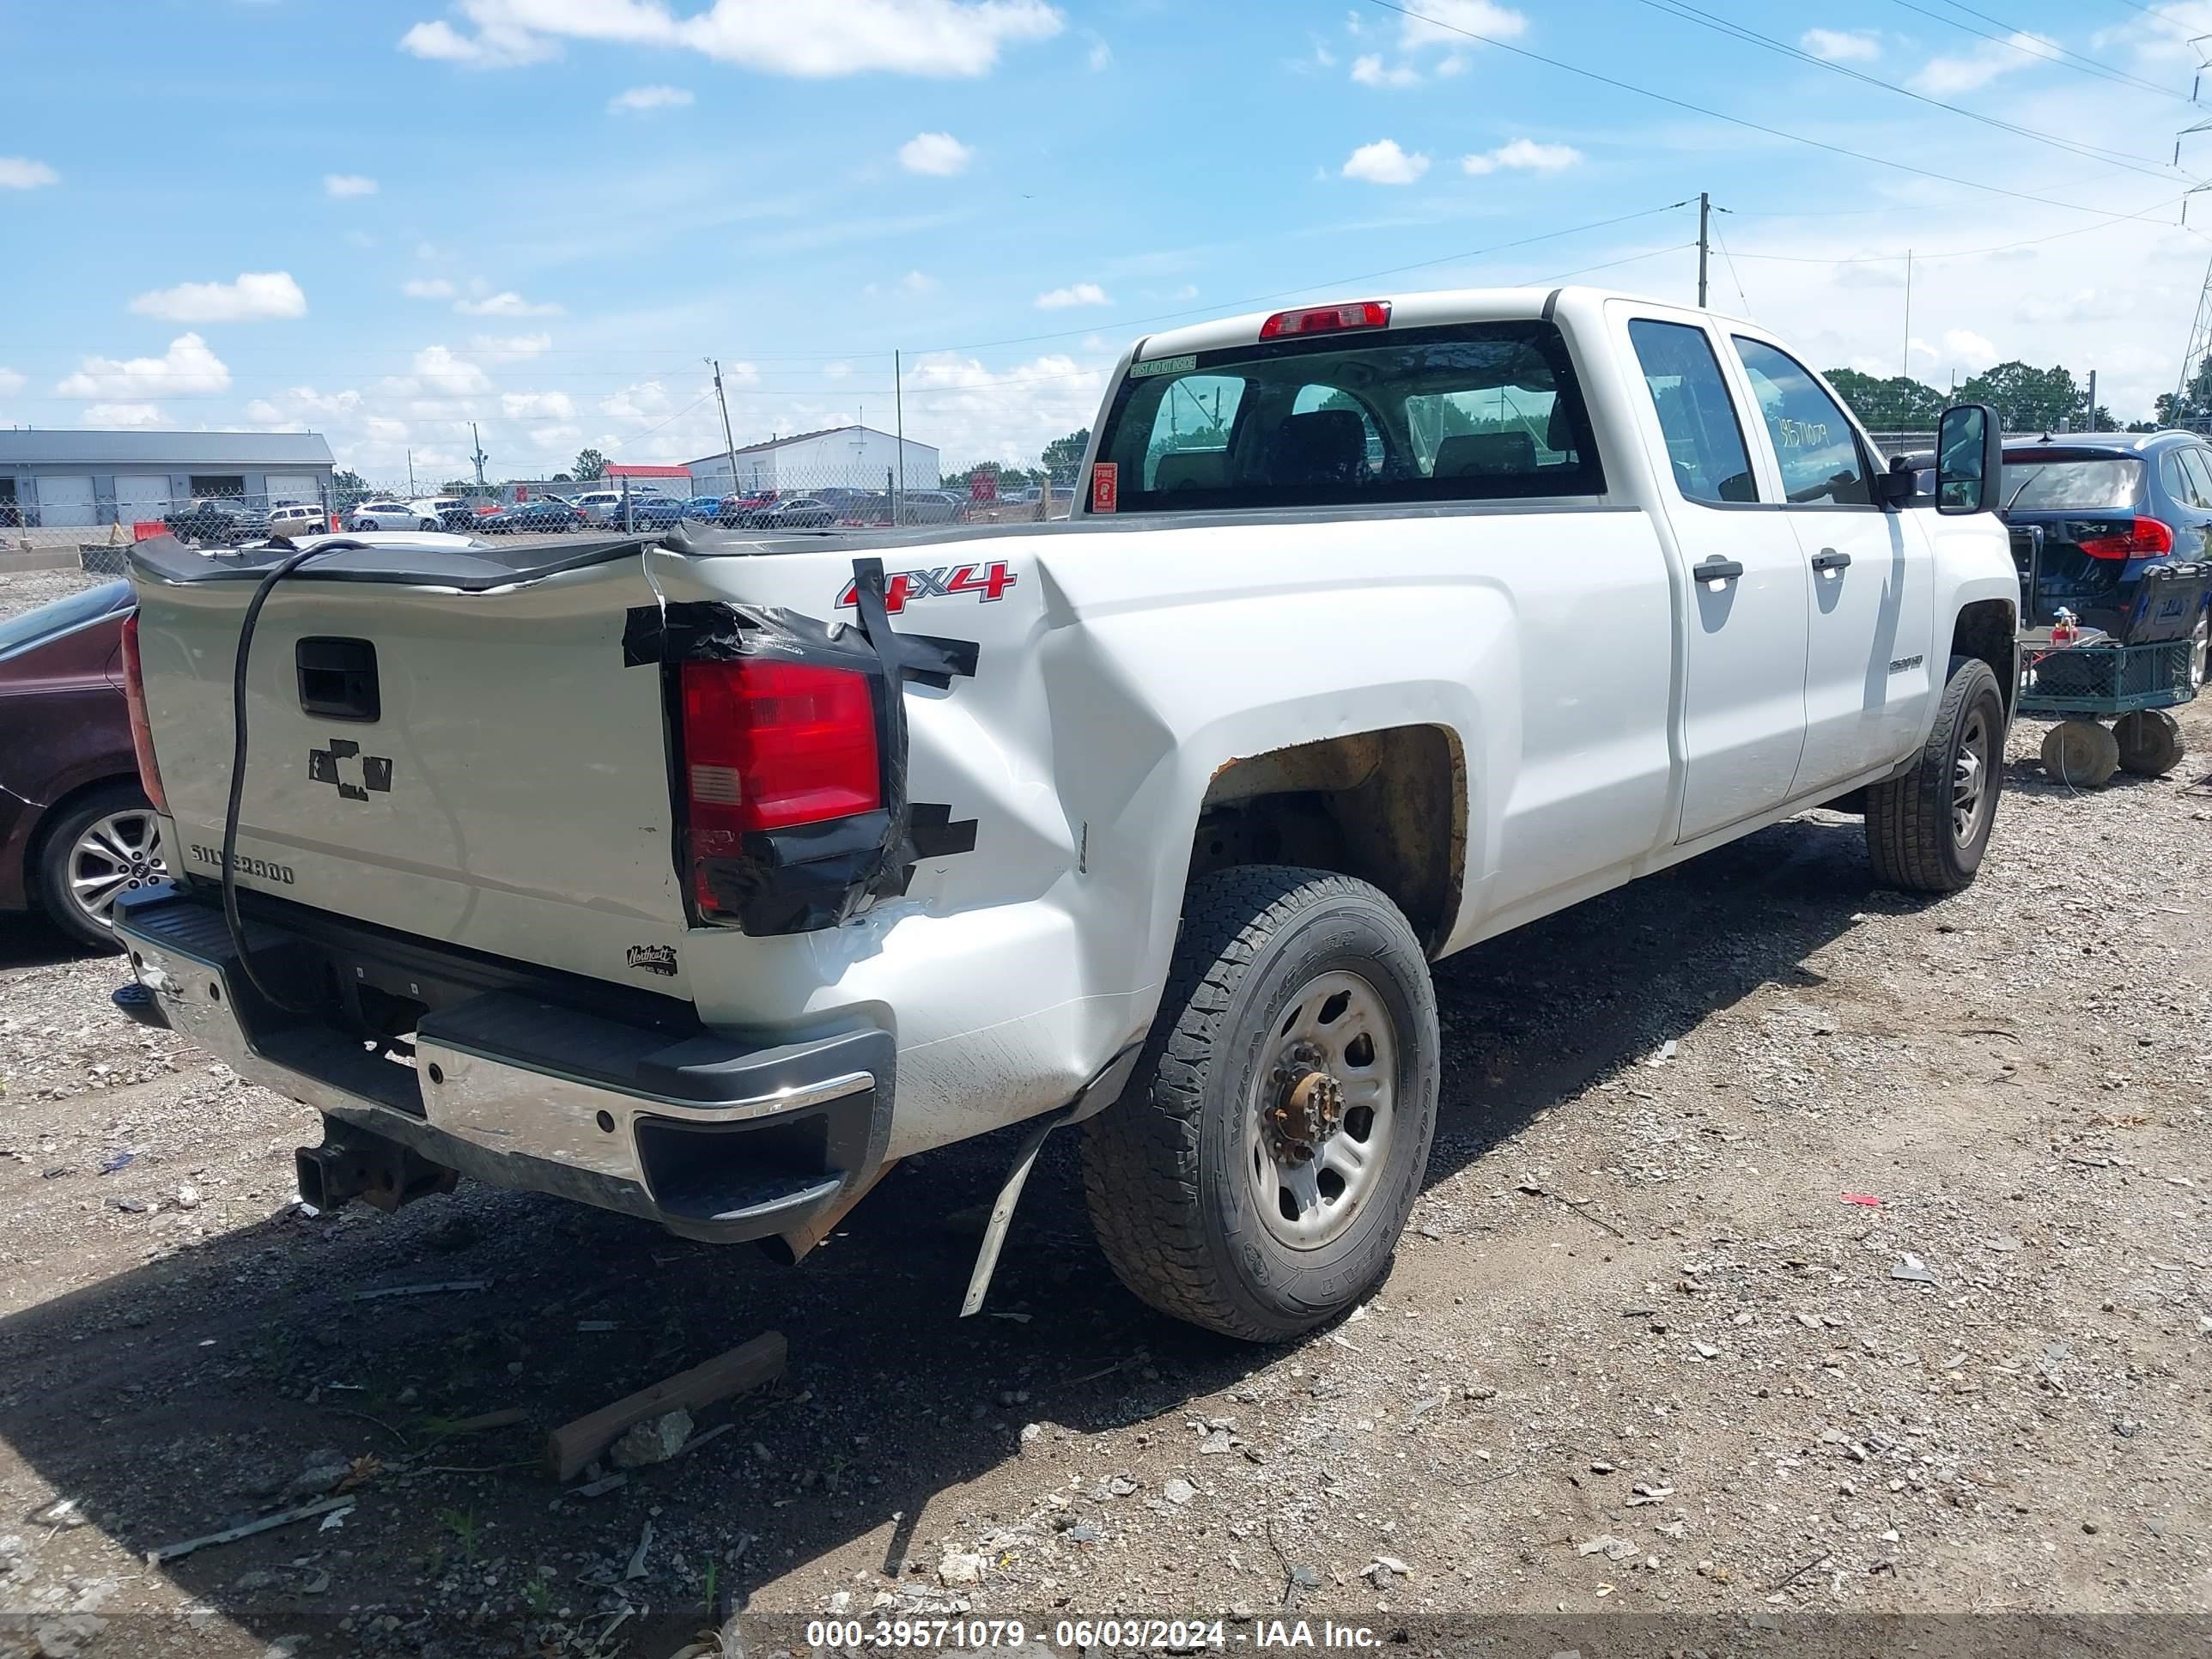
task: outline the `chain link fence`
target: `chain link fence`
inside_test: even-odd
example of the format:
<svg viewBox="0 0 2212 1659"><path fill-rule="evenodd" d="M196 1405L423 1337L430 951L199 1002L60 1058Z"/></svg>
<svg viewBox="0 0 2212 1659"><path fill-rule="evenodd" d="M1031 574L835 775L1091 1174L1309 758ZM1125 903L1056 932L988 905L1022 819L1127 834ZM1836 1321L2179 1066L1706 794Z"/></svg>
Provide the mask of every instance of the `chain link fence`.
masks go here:
<svg viewBox="0 0 2212 1659"><path fill-rule="evenodd" d="M895 471L879 477L848 467L783 465L772 482L732 490L686 486L723 482L728 472L696 480L686 475L625 478L452 481L433 493L404 477L379 483L342 471L339 483L270 495L241 490L100 499L80 510L42 516L35 502L0 501L0 551L77 557L87 570L120 572L128 544L166 533L202 547L231 547L281 537L374 532L439 532L481 538L650 533L686 525L732 532L853 531L1036 522L1070 516L1076 463L1056 457L1022 465L993 461L965 471L901 482Z"/></svg>

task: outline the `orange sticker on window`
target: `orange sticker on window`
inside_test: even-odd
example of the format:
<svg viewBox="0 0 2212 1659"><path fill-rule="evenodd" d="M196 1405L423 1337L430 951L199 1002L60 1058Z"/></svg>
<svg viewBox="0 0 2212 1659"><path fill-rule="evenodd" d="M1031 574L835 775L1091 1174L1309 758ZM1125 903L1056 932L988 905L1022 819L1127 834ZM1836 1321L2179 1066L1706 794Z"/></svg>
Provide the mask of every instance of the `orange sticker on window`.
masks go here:
<svg viewBox="0 0 2212 1659"><path fill-rule="evenodd" d="M1091 512L1101 514L1114 514L1118 509L1118 465L1114 463L1093 463Z"/></svg>

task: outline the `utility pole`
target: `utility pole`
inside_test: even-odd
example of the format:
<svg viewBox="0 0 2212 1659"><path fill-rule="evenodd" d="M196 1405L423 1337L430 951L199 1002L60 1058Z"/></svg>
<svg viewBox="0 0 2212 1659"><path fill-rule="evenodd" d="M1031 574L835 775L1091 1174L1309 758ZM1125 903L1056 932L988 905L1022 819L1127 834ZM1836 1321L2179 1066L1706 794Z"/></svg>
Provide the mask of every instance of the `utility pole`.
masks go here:
<svg viewBox="0 0 2212 1659"><path fill-rule="evenodd" d="M477 488L480 498L485 494L483 465L487 458L481 447L476 422L471 421L472 458L476 471Z"/></svg>
<svg viewBox="0 0 2212 1659"><path fill-rule="evenodd" d="M1698 254L1697 302L1701 309L1707 305L1709 252L1710 198L1708 192L1701 191L1698 198L1699 218L1698 245Z"/></svg>
<svg viewBox="0 0 2212 1659"><path fill-rule="evenodd" d="M720 411L721 421L725 429L726 449L730 468L730 490L734 495L738 490L733 440L723 388L723 383L718 359L709 357L707 361L713 368L714 389Z"/></svg>
<svg viewBox="0 0 2212 1659"><path fill-rule="evenodd" d="M408 477L408 492L410 501L416 496L416 488L411 458L411 447L406 450Z"/></svg>
<svg viewBox="0 0 2212 1659"><path fill-rule="evenodd" d="M2084 430L2097 431L2096 410L2097 371L2093 369L2089 372L2087 387L2087 407L2085 417L2087 423Z"/></svg>
<svg viewBox="0 0 2212 1659"><path fill-rule="evenodd" d="M902 521L900 511L905 489L903 423L902 419L902 372L900 350L894 349L895 404L895 434L897 447L896 475L894 492L892 520L895 526Z"/></svg>
<svg viewBox="0 0 2212 1659"><path fill-rule="evenodd" d="M1912 251L1907 248L1904 309L1905 336L1904 361L1902 373L1909 379L1911 373L1911 316L1912 265Z"/></svg>

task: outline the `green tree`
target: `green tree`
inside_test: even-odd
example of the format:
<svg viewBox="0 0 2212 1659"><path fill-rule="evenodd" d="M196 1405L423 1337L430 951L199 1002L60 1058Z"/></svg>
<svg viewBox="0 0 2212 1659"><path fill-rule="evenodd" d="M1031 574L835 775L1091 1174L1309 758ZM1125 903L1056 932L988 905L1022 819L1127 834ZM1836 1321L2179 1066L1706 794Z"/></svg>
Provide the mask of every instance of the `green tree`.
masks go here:
<svg viewBox="0 0 2212 1659"><path fill-rule="evenodd" d="M571 469L574 482L590 482L599 480L605 476L608 460L602 453L594 447L587 447L580 452Z"/></svg>
<svg viewBox="0 0 2212 1659"><path fill-rule="evenodd" d="M1043 468L1054 481L1065 484L1073 479L1090 442L1091 430L1086 427L1045 444L1041 458Z"/></svg>
<svg viewBox="0 0 2212 1659"><path fill-rule="evenodd" d="M1997 410L2006 430L2017 434L2052 431L2063 423L2079 428L2088 413L2086 394L2063 365L2042 369L2015 360L1997 365L1961 385L1953 402L1988 404Z"/></svg>
<svg viewBox="0 0 2212 1659"><path fill-rule="evenodd" d="M1877 432L1925 431L1934 429L1948 401L1942 392L1906 375L1880 379L1847 368L1827 370L1826 377L1866 428Z"/></svg>
<svg viewBox="0 0 2212 1659"><path fill-rule="evenodd" d="M368 497L370 492L366 483L357 472L350 469L340 468L334 471L332 483L332 506L338 510L348 510Z"/></svg>

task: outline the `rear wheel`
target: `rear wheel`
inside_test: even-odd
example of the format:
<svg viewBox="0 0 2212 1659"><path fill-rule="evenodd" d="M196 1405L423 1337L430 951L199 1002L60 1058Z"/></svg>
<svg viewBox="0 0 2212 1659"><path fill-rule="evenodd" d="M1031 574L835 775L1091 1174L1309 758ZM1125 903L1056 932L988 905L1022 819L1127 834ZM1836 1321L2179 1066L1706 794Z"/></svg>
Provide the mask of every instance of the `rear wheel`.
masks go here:
<svg viewBox="0 0 2212 1659"><path fill-rule="evenodd" d="M2046 734L2040 749L2040 760L2048 775L2073 787L2099 787L2108 782L2121 764L2121 746L2115 732L2093 720L2071 719L2061 721Z"/></svg>
<svg viewBox="0 0 2212 1659"><path fill-rule="evenodd" d="M66 808L44 830L33 880L40 908L58 925L82 943L106 949L116 948L112 927L113 904L122 895L167 879L159 820L137 785L117 783L95 789Z"/></svg>
<svg viewBox="0 0 2212 1659"><path fill-rule="evenodd" d="M2173 769L2183 759L2184 747L2179 720L2165 709L2132 711L2114 723L2118 766L2130 774L2143 776L2160 776Z"/></svg>
<svg viewBox="0 0 2212 1659"><path fill-rule="evenodd" d="M1936 718L1913 769L1902 777L1868 787L1865 797L1869 854L1878 882L1908 890L1943 893L1959 890L1972 882L1985 852L2001 792L2005 709L1994 671L1979 659L1954 657L1939 703Z"/></svg>
<svg viewBox="0 0 2212 1659"><path fill-rule="evenodd" d="M1382 1276L1419 1189L1433 1137L1440 1065L1437 1015L1426 959L1407 921L1378 890L1351 878L1316 870L1257 865L1218 872L1191 884L1167 989L1139 1066L1121 1099L1089 1124L1083 1155L1087 1204L1103 1249L1121 1282L1154 1309L1229 1335L1262 1342L1296 1337L1351 1307Z"/></svg>

